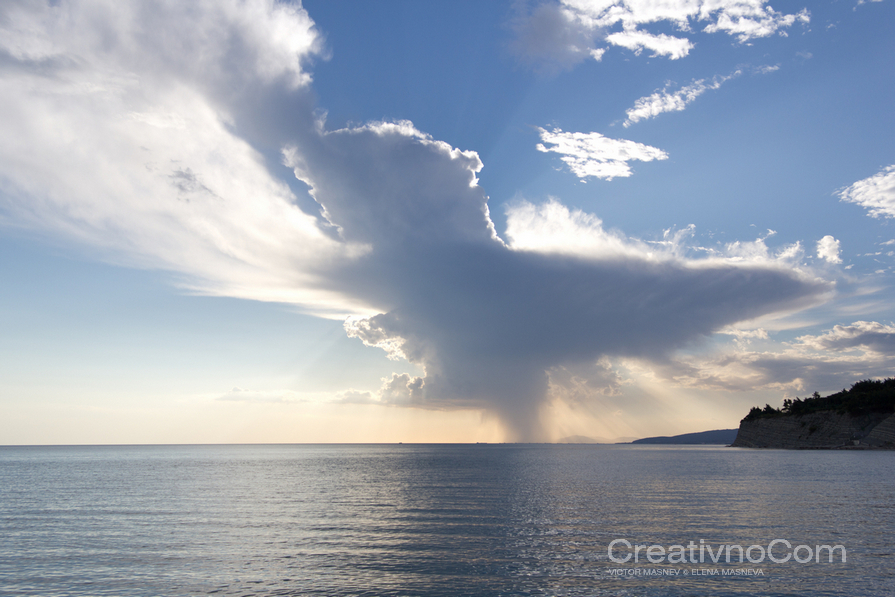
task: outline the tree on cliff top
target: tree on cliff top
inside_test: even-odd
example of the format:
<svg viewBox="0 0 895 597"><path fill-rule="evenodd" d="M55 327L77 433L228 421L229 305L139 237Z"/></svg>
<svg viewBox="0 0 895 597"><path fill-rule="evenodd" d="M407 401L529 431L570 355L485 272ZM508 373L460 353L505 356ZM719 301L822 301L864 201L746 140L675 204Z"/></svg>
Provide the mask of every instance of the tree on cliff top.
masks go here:
<svg viewBox="0 0 895 597"><path fill-rule="evenodd" d="M753 421L758 419L788 415L799 416L816 412L833 411L854 416L875 412L895 412L895 378L888 378L884 380L864 380L857 382L849 389L822 398L818 392L807 398L784 399L782 409L776 409L767 404L764 409L753 407L742 421Z"/></svg>

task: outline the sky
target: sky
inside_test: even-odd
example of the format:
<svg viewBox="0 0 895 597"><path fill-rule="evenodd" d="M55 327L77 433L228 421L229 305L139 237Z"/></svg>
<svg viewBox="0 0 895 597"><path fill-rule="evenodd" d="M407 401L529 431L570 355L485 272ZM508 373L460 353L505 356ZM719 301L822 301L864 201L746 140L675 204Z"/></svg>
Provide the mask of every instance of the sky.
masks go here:
<svg viewBox="0 0 895 597"><path fill-rule="evenodd" d="M564 0L485 2L199 0L7 2L0 3L0 444L559 441L576 435L609 441L735 427L751 406L840 390L861 379L892 376L895 363L895 151L893 2L848 0L809 2L745 0Z"/></svg>

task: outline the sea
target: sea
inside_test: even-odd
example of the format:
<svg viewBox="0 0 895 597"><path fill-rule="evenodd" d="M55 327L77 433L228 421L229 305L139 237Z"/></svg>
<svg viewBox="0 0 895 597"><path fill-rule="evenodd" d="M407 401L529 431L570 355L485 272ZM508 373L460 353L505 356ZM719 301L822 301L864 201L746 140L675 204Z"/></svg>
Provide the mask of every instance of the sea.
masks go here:
<svg viewBox="0 0 895 597"><path fill-rule="evenodd" d="M892 596L895 589L895 452L750 450L716 446L567 445L534 444L422 445L209 445L0 447L0 596L420 596L743 596L747 595Z"/></svg>

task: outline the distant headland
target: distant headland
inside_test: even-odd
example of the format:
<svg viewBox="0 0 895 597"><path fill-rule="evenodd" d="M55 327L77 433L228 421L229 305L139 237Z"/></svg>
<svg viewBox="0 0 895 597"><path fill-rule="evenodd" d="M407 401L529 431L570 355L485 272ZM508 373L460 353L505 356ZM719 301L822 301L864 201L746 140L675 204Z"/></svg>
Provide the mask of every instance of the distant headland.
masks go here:
<svg viewBox="0 0 895 597"><path fill-rule="evenodd" d="M689 445L727 445L733 442L737 434L738 429L723 429L683 434L674 436L664 436L644 438L632 441L631 444L666 444Z"/></svg>
<svg viewBox="0 0 895 597"><path fill-rule="evenodd" d="M763 408L753 407L741 422L736 438L731 445L735 447L791 449L895 449L895 379L890 378L883 380L865 380L857 382L849 389L822 398L816 391L810 398L785 399L781 409L767 405Z"/></svg>

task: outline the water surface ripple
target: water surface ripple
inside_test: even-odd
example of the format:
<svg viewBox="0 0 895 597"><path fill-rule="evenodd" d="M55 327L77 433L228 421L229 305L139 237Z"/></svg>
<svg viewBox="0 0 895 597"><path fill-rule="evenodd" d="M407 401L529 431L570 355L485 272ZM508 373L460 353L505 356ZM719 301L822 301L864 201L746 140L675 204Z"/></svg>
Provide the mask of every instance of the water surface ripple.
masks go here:
<svg viewBox="0 0 895 597"><path fill-rule="evenodd" d="M895 452L757 451L716 447L495 445L264 445L226 446L0 447L0 594L54 596L191 596L502 596L891 595L895 574L891 537L895 536ZM606 548L613 539L666 547L688 543L760 545L782 538L794 545L842 544L847 549L847 563L772 563L647 563L612 563ZM637 576L636 570L677 570L678 576ZM759 576L719 575L737 569L762 569Z"/></svg>

